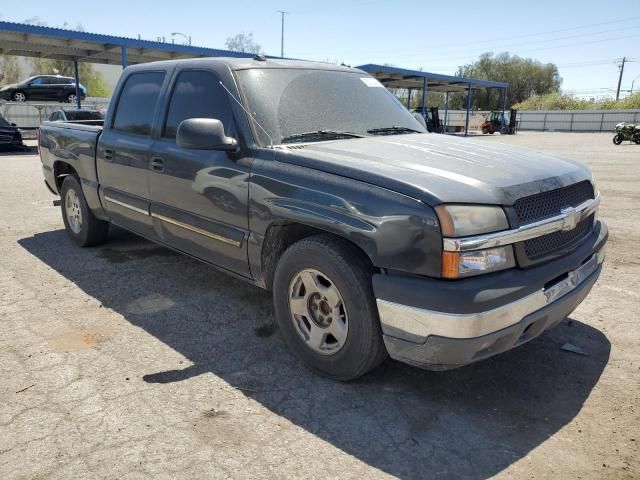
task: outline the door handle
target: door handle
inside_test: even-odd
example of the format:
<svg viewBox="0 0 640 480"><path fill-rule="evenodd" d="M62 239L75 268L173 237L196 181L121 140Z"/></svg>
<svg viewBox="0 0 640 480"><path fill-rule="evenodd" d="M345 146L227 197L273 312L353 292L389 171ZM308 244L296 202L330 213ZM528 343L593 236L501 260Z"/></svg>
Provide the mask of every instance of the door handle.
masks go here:
<svg viewBox="0 0 640 480"><path fill-rule="evenodd" d="M114 153L113 150L108 149L104 149L103 152L103 157L105 161L113 161L114 157Z"/></svg>
<svg viewBox="0 0 640 480"><path fill-rule="evenodd" d="M159 172L163 172L165 168L165 164L163 159L158 157L153 157L150 162L150 166L153 171Z"/></svg>

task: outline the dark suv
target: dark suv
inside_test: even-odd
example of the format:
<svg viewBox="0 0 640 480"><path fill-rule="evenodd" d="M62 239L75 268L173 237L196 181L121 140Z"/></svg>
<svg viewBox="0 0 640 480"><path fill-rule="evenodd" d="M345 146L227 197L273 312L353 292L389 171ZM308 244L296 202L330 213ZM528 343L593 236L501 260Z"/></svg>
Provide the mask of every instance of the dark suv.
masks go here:
<svg viewBox="0 0 640 480"><path fill-rule="evenodd" d="M66 77L54 75L41 75L28 78L22 82L5 86L0 88L0 98L11 101L22 102L29 100L54 101L68 102L72 103L76 101L75 79L71 77ZM84 100L86 93L86 88L80 83L80 98Z"/></svg>

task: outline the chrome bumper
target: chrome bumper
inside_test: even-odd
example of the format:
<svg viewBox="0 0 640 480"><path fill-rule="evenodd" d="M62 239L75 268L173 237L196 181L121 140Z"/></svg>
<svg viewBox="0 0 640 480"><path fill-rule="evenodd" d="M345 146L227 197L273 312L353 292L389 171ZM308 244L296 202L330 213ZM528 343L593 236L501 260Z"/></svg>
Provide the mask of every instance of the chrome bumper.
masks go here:
<svg viewBox="0 0 640 480"><path fill-rule="evenodd" d="M594 254L578 268L568 273L556 283L526 296L520 299L491 310L469 314L454 314L428 310L399 304L377 298L377 305L384 335L396 336L401 331L409 336L425 339L430 336L437 336L458 339L474 338L492 333L516 324L529 315L553 303L579 287L586 279L592 275L603 261L605 256L604 247Z"/></svg>

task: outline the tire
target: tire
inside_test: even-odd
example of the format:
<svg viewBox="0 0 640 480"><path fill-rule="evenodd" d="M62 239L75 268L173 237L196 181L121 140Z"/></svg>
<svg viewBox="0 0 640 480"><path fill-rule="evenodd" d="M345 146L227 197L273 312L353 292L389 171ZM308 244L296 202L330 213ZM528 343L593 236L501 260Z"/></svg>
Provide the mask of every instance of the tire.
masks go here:
<svg viewBox="0 0 640 480"><path fill-rule="evenodd" d="M620 134L616 134L613 138L613 143L616 145L620 145L623 141L624 139L622 135Z"/></svg>
<svg viewBox="0 0 640 480"><path fill-rule="evenodd" d="M103 221L96 218L89 208L83 193L79 179L74 175L68 175L63 182L61 190L61 210L66 231L72 241L81 247L85 247L94 246L103 243L106 239L108 234L109 222Z"/></svg>
<svg viewBox="0 0 640 480"><path fill-rule="evenodd" d="M489 132L489 130L485 127L483 128L482 129L482 133L484 134L488 134Z"/></svg>
<svg viewBox="0 0 640 480"><path fill-rule="evenodd" d="M74 94L70 94L66 96L66 101L71 104L76 103L77 99L77 96Z"/></svg>
<svg viewBox="0 0 640 480"><path fill-rule="evenodd" d="M379 318L371 284L372 269L366 258L358 249L344 240L327 235L319 235L300 240L285 251L279 261L274 275L273 294L277 320L283 336L290 350L311 370L320 375L334 380L347 381L360 377L376 367L386 358L387 353L383 343ZM312 285L308 290L306 284Z"/></svg>
<svg viewBox="0 0 640 480"><path fill-rule="evenodd" d="M18 91L16 92L14 92L11 97L14 102L25 102L27 99L26 95L24 92Z"/></svg>
<svg viewBox="0 0 640 480"><path fill-rule="evenodd" d="M507 126L502 126L500 130L501 135L507 135L509 130Z"/></svg>

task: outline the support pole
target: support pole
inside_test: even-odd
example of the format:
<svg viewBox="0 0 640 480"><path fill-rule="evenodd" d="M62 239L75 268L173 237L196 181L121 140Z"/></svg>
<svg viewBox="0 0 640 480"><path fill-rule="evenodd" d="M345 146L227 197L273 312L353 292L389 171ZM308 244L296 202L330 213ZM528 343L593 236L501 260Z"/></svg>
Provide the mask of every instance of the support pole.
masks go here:
<svg viewBox="0 0 640 480"><path fill-rule="evenodd" d="M77 109L81 109L80 87L79 76L78 61L74 58L73 64L74 68L75 86L75 90Z"/></svg>
<svg viewBox="0 0 640 480"><path fill-rule="evenodd" d="M471 101L471 85L469 82L468 86L467 95L466 109L465 130L464 137L468 136L468 131L470 115Z"/></svg>
<svg viewBox="0 0 640 480"><path fill-rule="evenodd" d="M426 122L426 99L427 87L426 76L423 80L422 101L421 110L422 108L422 114Z"/></svg>
<svg viewBox="0 0 640 480"><path fill-rule="evenodd" d="M449 95L449 91L445 92L445 110L444 127L444 131L445 135L447 133L448 117L448 111Z"/></svg>
<svg viewBox="0 0 640 480"><path fill-rule="evenodd" d="M121 49L121 59L122 67L123 69L127 68L128 64L127 54L127 50L125 46L122 46Z"/></svg>
<svg viewBox="0 0 640 480"><path fill-rule="evenodd" d="M507 88L503 88L502 108L501 127L501 134L502 132L504 127L505 121L506 99L507 101Z"/></svg>

